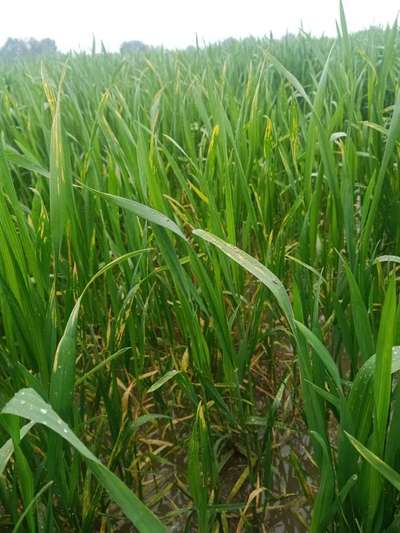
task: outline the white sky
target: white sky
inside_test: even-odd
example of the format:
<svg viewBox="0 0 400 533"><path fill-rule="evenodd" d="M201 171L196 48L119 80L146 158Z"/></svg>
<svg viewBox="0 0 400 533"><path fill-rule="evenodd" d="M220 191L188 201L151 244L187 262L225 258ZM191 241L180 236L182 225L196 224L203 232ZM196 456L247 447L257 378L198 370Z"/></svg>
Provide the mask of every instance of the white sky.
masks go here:
<svg viewBox="0 0 400 533"><path fill-rule="evenodd" d="M123 40L140 40L148 44L170 47L182 47L195 43L195 35L198 34L200 42L213 42L229 37L262 36L272 31L277 38L288 31L296 33L302 22L305 30L317 35L335 35L335 21L339 18L338 0L0 0L0 46L9 37L26 38L31 37L40 38L49 37L55 39L59 48L64 51L90 49L94 34L97 41L102 40L109 51L117 50ZM356 30L365 28L372 24L393 24L400 7L400 0L344 0L349 30Z"/></svg>

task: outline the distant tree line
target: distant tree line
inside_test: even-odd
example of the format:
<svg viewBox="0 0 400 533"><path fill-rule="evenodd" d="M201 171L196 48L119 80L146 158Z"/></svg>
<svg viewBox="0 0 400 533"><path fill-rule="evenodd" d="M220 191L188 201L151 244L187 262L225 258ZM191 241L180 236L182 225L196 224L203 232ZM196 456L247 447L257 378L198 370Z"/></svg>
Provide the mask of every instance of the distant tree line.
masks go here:
<svg viewBox="0 0 400 533"><path fill-rule="evenodd" d="M126 41L121 44L120 49L120 53L123 54L130 54L134 53L147 51L150 47L141 41L137 40L132 40L130 41Z"/></svg>
<svg viewBox="0 0 400 533"><path fill-rule="evenodd" d="M47 38L41 39L29 38L31 39L8 38L4 45L0 49L0 59L13 60L18 58L31 57L38 57L54 55L58 52L56 43L53 39ZM141 41L137 40L132 40L123 42L120 47L120 53L125 55L144 52L150 49L150 47Z"/></svg>
<svg viewBox="0 0 400 533"><path fill-rule="evenodd" d="M0 57L6 59L12 59L30 56L42 56L53 55L57 53L57 48L56 43L53 39L47 38L38 40L34 38L31 38L27 40L15 38L8 38L4 45L0 49Z"/></svg>
<svg viewBox="0 0 400 533"><path fill-rule="evenodd" d="M55 40L49 38L39 39L32 38L26 39L12 38L8 38L4 45L0 49L0 60L12 61L19 58L36 57L40 57L56 55L58 51ZM142 54L142 53L157 49L157 47L150 46L139 40L129 40L122 43L119 49L120 54L125 55ZM274 40L272 33L267 37L261 38L251 37L247 37L243 39L238 39L230 37L214 43L212 45L222 47L229 51L234 50L238 44L244 44L253 42L255 40L261 42L266 39ZM369 36L372 31L382 40L384 33L381 27L372 27L368 30L355 33L354 36ZM287 42L298 37L293 34L287 34L278 40ZM196 47L192 45L187 46L185 50L190 53L200 46L196 42ZM321 37L322 40L332 40L331 38ZM102 52L106 51L103 46Z"/></svg>

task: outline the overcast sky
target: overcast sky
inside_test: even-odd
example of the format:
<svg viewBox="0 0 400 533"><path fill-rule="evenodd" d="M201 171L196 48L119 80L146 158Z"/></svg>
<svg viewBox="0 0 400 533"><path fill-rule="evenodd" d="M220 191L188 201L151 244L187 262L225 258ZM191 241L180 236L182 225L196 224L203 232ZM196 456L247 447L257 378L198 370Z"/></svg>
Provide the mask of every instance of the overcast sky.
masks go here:
<svg viewBox="0 0 400 533"><path fill-rule="evenodd" d="M51 37L62 51L90 49L93 33L98 41L102 40L108 50L113 51L118 49L123 40L140 40L148 44L170 47L184 47L195 42L196 32L201 42L213 42L229 37L262 36L272 31L275 36L280 36L287 32L296 32L300 26L316 35L333 35L335 31L335 21L338 17L338 0L0 0L0 46L9 37L27 38L31 36L37 38ZM343 0L350 30L363 29L372 24L392 24L400 8L400 0Z"/></svg>

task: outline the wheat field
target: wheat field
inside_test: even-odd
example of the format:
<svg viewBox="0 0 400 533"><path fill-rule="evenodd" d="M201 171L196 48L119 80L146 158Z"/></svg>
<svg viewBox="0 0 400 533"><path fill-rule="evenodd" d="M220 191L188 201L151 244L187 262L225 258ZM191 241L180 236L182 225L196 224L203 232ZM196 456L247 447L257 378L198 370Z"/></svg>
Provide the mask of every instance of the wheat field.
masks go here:
<svg viewBox="0 0 400 533"><path fill-rule="evenodd" d="M246 39L179 51L155 49L133 54L82 54L0 64L0 531L37 532L169 531L210 533L284 531L394 533L400 530L400 336L399 275L400 253L400 35L396 24L349 35L342 9L336 38L314 38L304 33L279 39Z"/></svg>

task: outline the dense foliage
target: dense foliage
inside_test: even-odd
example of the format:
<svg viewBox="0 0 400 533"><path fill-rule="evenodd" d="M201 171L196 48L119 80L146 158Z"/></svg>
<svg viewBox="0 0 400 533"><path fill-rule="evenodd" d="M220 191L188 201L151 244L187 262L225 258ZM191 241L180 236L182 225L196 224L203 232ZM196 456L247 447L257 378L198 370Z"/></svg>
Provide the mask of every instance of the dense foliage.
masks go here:
<svg viewBox="0 0 400 533"><path fill-rule="evenodd" d="M2 408L0 436L0 531L119 531L131 520L140 531L163 531L163 525L177 531L271 531L273 524L285 520L287 530L389 532L399 531L400 425L398 268L400 261L400 45L397 27L348 35L343 14L337 40L299 35L281 39L250 39L179 52L151 50L135 55L80 55L0 66L0 404ZM290 470L291 485L281 482Z"/></svg>

